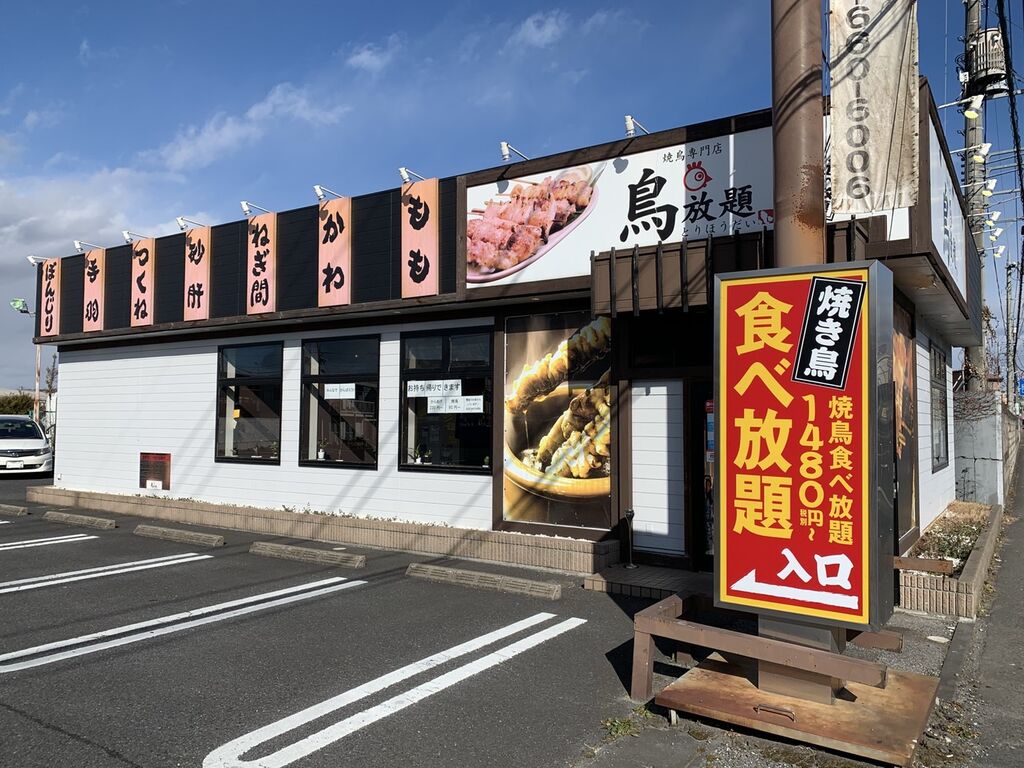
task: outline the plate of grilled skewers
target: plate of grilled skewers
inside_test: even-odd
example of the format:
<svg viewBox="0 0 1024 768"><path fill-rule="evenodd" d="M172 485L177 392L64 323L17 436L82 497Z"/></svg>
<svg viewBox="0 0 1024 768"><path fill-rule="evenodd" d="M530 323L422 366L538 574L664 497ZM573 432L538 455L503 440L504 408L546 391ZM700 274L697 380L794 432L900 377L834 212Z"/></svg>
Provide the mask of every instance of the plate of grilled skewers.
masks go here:
<svg viewBox="0 0 1024 768"><path fill-rule="evenodd" d="M606 496L610 493L610 451L611 423L609 369L605 370L593 386L570 388L569 377L605 357L610 347L610 320L602 317L578 330L541 359L525 365L511 386L505 401L506 439L504 470L510 480L525 490L557 500L583 500Z"/></svg>
<svg viewBox="0 0 1024 768"><path fill-rule="evenodd" d="M511 189L487 201L482 209L472 209L467 224L467 282L484 283L499 280L521 270L540 259L582 222L595 207L597 192L596 184L604 168L603 162L595 169L587 165L566 170L556 176L549 176L538 182L519 180L512 183Z"/></svg>

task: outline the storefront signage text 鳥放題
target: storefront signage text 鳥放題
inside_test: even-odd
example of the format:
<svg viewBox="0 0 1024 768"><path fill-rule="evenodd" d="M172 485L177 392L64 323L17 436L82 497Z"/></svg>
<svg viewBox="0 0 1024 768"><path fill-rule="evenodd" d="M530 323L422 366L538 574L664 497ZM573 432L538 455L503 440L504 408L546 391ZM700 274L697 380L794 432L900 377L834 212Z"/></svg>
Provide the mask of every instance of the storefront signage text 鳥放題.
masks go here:
<svg viewBox="0 0 1024 768"><path fill-rule="evenodd" d="M773 226L771 128L763 128L635 153L581 165L467 188L467 281L470 288L590 275L590 252L646 246L663 242L710 238L762 230Z"/></svg>
<svg viewBox="0 0 1024 768"><path fill-rule="evenodd" d="M722 604L759 611L783 612L851 625L866 625L876 617L872 600L874 517L881 514L871 490L872 462L876 460L872 410L876 362L871 342L869 269L727 275L719 281L717 389L718 446L716 595Z"/></svg>

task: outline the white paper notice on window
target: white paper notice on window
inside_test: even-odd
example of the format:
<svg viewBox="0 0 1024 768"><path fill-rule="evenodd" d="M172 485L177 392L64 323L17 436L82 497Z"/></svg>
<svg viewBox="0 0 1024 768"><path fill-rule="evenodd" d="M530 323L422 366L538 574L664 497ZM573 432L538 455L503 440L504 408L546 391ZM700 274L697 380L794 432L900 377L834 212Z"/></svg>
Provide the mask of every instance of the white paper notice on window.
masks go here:
<svg viewBox="0 0 1024 768"><path fill-rule="evenodd" d="M483 395L477 396L466 396L462 398L464 410L461 412L468 413L483 413Z"/></svg>
<svg viewBox="0 0 1024 768"><path fill-rule="evenodd" d="M417 381L407 381L407 389L406 393L407 397L457 396L461 396L462 392L461 384L461 380L421 380Z"/></svg>
<svg viewBox="0 0 1024 768"><path fill-rule="evenodd" d="M430 396L428 399L428 405L427 410L428 414L446 413L446 398L442 396Z"/></svg>
<svg viewBox="0 0 1024 768"><path fill-rule="evenodd" d="M356 387L355 383L328 383L324 385L324 398L330 400L355 399L356 395L355 389Z"/></svg>

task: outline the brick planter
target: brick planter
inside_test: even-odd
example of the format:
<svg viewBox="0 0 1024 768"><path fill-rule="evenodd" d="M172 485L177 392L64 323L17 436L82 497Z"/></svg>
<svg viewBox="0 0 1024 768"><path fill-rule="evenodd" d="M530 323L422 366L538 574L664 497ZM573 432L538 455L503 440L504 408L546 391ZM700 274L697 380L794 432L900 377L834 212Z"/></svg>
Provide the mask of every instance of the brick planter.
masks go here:
<svg viewBox="0 0 1024 768"><path fill-rule="evenodd" d="M618 540L595 542L577 539L427 525L363 518L290 512L282 510L233 506L170 498L137 496L68 490L45 486L29 486L26 499L39 504L63 506L277 536L492 562L588 575L619 561L619 544Z"/></svg>
<svg viewBox="0 0 1024 768"><path fill-rule="evenodd" d="M934 614L970 619L976 619L985 580L996 547L1003 517L1003 506L994 505L987 524L975 544L959 577L904 571L899 571L899 607Z"/></svg>

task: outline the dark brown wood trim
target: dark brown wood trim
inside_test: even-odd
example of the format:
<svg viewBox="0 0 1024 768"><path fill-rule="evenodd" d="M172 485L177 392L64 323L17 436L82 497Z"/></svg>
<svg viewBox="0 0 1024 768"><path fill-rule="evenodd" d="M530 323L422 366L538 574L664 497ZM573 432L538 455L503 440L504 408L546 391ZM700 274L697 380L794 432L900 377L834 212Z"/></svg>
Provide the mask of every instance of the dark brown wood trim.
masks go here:
<svg viewBox="0 0 1024 768"><path fill-rule="evenodd" d="M504 440L505 418L504 414L505 384L505 320L507 315L504 311L496 318L492 338L492 485L492 529L499 530L503 522L504 506Z"/></svg>
<svg viewBox="0 0 1024 768"><path fill-rule="evenodd" d="M472 187L573 166L661 148L667 146L753 130L771 126L772 114L770 109L763 109L731 117L721 118L692 125L614 141L478 171L465 175L467 186Z"/></svg>
<svg viewBox="0 0 1024 768"><path fill-rule="evenodd" d="M455 293L458 301L464 301L467 296L467 252L466 239L467 217L466 176L462 175L456 178L456 281Z"/></svg>

